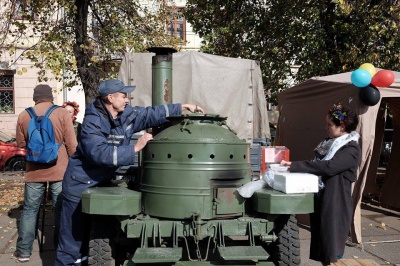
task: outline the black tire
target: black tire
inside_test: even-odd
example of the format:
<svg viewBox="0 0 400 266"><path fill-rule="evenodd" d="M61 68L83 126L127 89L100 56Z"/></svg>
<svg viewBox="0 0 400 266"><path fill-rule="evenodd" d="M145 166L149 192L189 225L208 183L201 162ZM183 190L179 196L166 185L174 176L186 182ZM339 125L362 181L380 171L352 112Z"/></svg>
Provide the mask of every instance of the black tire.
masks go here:
<svg viewBox="0 0 400 266"><path fill-rule="evenodd" d="M89 243L88 258L88 265L99 265L112 266L116 265L115 261L112 256L112 247L110 241L111 231L110 229L112 228L109 222L109 219L105 218L100 218L94 215L91 220L90 229Z"/></svg>
<svg viewBox="0 0 400 266"><path fill-rule="evenodd" d="M109 241L109 239L93 239L89 241L89 248L88 265L101 265L114 266L115 264L114 260L112 257L112 250Z"/></svg>
<svg viewBox="0 0 400 266"><path fill-rule="evenodd" d="M277 218L273 231L277 235L278 239L276 242L269 244L267 248L272 260L275 264L280 266L289 265L300 265L301 259L300 252L300 248L299 229L297 224L297 220L294 215L282 215Z"/></svg>
<svg viewBox="0 0 400 266"><path fill-rule="evenodd" d="M7 166L7 170L12 171L25 171L26 169L26 161L25 157L15 157L11 159L10 159Z"/></svg>

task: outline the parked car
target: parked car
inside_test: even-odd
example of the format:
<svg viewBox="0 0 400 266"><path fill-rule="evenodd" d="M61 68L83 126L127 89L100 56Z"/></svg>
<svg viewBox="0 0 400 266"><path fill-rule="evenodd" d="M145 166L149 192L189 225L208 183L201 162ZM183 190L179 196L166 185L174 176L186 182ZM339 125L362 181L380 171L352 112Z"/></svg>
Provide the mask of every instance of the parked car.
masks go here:
<svg viewBox="0 0 400 266"><path fill-rule="evenodd" d="M5 170L14 171L25 171L26 159L26 150L17 146L16 139L5 133L0 131L0 170L5 171Z"/></svg>

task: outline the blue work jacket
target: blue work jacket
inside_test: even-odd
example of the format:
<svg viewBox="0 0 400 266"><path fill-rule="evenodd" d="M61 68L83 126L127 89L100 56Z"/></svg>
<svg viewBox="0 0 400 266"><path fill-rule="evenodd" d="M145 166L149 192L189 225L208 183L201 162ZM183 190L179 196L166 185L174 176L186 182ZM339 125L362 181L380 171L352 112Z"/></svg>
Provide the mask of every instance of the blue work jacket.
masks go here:
<svg viewBox="0 0 400 266"><path fill-rule="evenodd" d="M158 126L166 122L169 115L181 115L181 104L175 104L161 105L153 107L134 107L127 105L124 111L114 119L98 97L85 111L85 116L82 125L81 138L78 144L76 152L70 157L63 181L63 196L70 201L76 202L80 202L82 192L88 188L104 184L110 181L115 174L115 170L121 166L134 164L134 146L130 142L132 135L142 130L149 128Z"/></svg>

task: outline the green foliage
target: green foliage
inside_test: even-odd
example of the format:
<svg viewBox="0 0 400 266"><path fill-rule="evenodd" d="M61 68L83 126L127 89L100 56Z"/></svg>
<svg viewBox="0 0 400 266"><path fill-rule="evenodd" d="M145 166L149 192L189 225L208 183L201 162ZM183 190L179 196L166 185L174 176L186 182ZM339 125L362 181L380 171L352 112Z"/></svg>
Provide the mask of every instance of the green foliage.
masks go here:
<svg viewBox="0 0 400 266"><path fill-rule="evenodd" d="M246 58L260 61L267 96L270 102L276 103L276 94L291 86L314 76L321 76L356 70L362 63L371 63L376 67L394 70L399 70L400 44L399 32L400 8L398 1L368 1L364 0L356 1L337 0L331 1L296 1L282 0L278 1L260 0L188 0L186 7L186 17L195 30L204 40L203 52L226 56ZM290 70L292 65L298 65L299 69L297 75Z"/></svg>
<svg viewBox="0 0 400 266"><path fill-rule="evenodd" d="M60 0L26 0L26 6L17 14L21 15L20 19L15 19L16 1L10 1L0 24L5 26L0 29L3 40L0 44L1 48L7 48L9 54L14 54L18 49L25 49L16 61L26 58L31 60L38 69L38 81L48 81L48 71L50 70L58 81L63 81L65 90L80 83L83 85L87 103L96 95L97 86L101 80L117 75L119 60L127 51L143 52L150 46L168 46L175 47L179 41L165 34L165 25L169 9L165 1L147 1L148 6L139 6L139 0L130 1L120 0L78 0L74 1Z"/></svg>
<svg viewBox="0 0 400 266"><path fill-rule="evenodd" d="M367 62L372 64L376 67L389 69L398 70L400 65L398 58L400 54L399 49L400 48L399 31L400 7L398 3L394 5L389 1L360 1L352 2L351 1L327 1L324 5L323 3L318 6L320 22L310 29L310 31L306 38L308 44L305 48L298 56L298 62L303 65L299 72L299 79L303 80L311 76L322 75L326 75L355 70L362 64Z"/></svg>

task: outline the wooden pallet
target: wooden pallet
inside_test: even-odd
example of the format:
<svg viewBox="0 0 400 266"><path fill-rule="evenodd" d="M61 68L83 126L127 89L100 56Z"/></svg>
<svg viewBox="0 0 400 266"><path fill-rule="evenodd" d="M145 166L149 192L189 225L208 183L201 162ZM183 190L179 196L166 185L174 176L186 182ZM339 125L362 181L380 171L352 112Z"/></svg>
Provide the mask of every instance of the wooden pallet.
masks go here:
<svg viewBox="0 0 400 266"><path fill-rule="evenodd" d="M377 266L381 265L372 260L368 259L340 259L342 260L338 260L336 263L332 263L331 265L342 266Z"/></svg>

